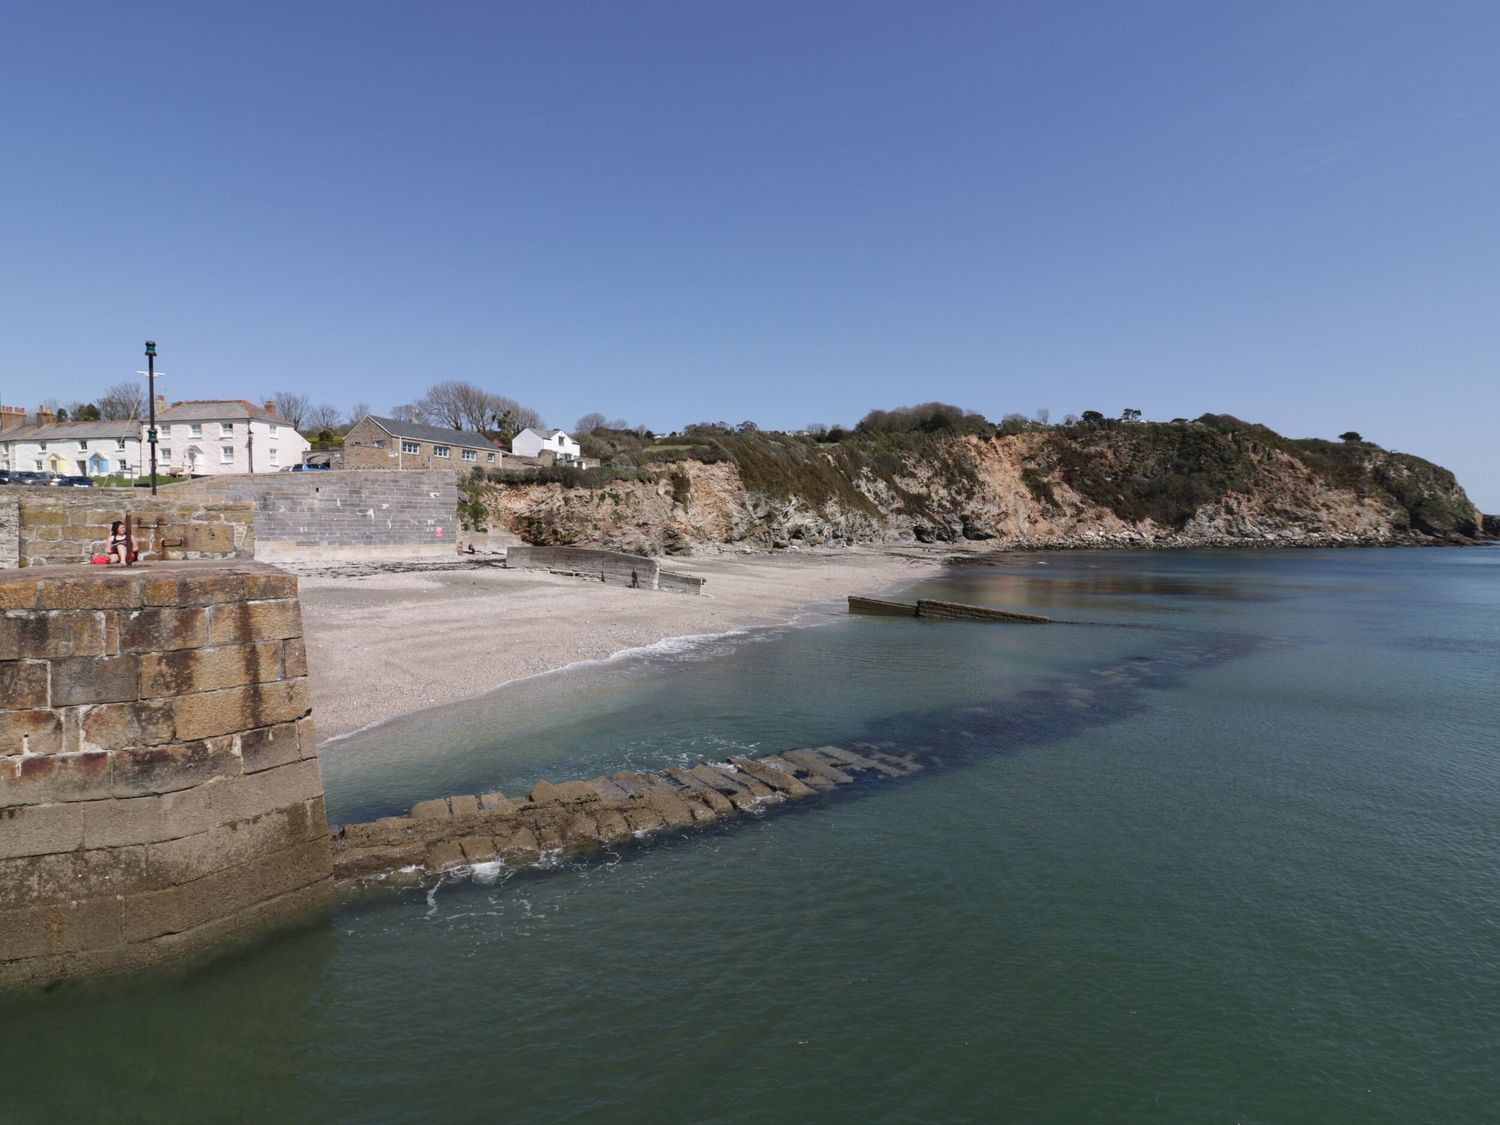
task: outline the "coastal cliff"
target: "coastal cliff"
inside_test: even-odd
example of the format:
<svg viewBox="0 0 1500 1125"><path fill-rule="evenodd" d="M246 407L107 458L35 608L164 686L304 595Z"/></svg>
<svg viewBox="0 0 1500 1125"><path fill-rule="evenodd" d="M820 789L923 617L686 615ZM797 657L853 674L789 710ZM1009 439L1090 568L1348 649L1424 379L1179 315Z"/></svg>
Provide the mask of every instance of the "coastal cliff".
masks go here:
<svg viewBox="0 0 1500 1125"><path fill-rule="evenodd" d="M603 468L517 477L477 475L463 484L465 519L544 545L589 545L645 554L686 554L728 545L762 548L883 542L988 540L998 547L1164 547L1462 543L1485 537L1485 520L1447 469L1361 441L1294 440L1224 415L1205 415L1196 421L984 426L989 432L847 434L839 440L699 427L672 445L611 434Z"/></svg>

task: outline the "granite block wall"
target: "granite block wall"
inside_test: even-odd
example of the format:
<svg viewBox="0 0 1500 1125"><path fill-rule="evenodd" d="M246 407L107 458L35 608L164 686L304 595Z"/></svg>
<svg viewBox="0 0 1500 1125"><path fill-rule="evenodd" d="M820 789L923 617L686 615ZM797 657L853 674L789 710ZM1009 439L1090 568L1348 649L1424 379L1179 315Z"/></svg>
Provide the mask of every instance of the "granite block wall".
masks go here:
<svg viewBox="0 0 1500 1125"><path fill-rule="evenodd" d="M79 489L0 486L0 569L86 562L106 549L111 524L129 513L137 526L136 539L142 559L152 559L160 553L170 559L250 558L254 551L254 531L251 505L214 496L180 493L181 485L164 487L155 499L141 489ZM157 551L163 539L171 542L164 552Z"/></svg>
<svg viewBox="0 0 1500 1125"><path fill-rule="evenodd" d="M31 984L151 964L207 945L233 932L311 909L331 894L331 860L309 700L305 650L295 578L255 563L183 562L124 568L41 567L12 571L0 578L0 984Z"/></svg>
<svg viewBox="0 0 1500 1125"><path fill-rule="evenodd" d="M188 490L189 495L245 502L252 507L255 527L255 558L265 562L382 558L447 557L458 550L457 477L452 471L353 470L306 473L278 473L206 478L174 487Z"/></svg>

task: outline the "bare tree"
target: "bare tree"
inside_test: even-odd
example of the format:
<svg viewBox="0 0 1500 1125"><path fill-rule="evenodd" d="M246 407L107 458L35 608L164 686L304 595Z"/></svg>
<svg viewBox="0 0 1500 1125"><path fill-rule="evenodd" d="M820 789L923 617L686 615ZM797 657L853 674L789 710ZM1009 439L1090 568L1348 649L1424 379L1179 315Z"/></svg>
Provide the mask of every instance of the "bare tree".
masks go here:
<svg viewBox="0 0 1500 1125"><path fill-rule="evenodd" d="M577 436L591 433L598 429L606 427L608 423L606 418L602 413L594 412L580 417L575 424L573 435Z"/></svg>
<svg viewBox="0 0 1500 1125"><path fill-rule="evenodd" d="M277 415L284 420L296 430L301 430L311 409L311 401L306 395L289 392L275 392L271 398Z"/></svg>
<svg viewBox="0 0 1500 1125"><path fill-rule="evenodd" d="M1050 410L1047 408L1038 408L1035 413L1035 420L1042 425L1047 425L1050 418Z"/></svg>
<svg viewBox="0 0 1500 1125"><path fill-rule="evenodd" d="M137 381L123 381L110 386L99 399L98 406L103 420L116 421L141 419L146 409L146 394L143 384Z"/></svg>
<svg viewBox="0 0 1500 1125"><path fill-rule="evenodd" d="M1069 426L1076 425L1079 421L1078 415L1074 413L1070 413L1065 416L1064 424Z"/></svg>
<svg viewBox="0 0 1500 1125"><path fill-rule="evenodd" d="M456 430L463 428L471 385L455 380L447 380L433 385L418 403L427 421Z"/></svg>
<svg viewBox="0 0 1500 1125"><path fill-rule="evenodd" d="M351 426L356 424L372 412L368 404L363 402L357 402L351 409L349 415L349 422Z"/></svg>
<svg viewBox="0 0 1500 1125"><path fill-rule="evenodd" d="M320 432L324 430L334 430L338 428L341 422L341 415L337 407L327 403L323 403L311 409L307 414L305 419L307 427L310 431Z"/></svg>
<svg viewBox="0 0 1500 1125"><path fill-rule="evenodd" d="M425 421L425 415L419 403L396 404L390 408L390 416L397 421L416 423Z"/></svg>

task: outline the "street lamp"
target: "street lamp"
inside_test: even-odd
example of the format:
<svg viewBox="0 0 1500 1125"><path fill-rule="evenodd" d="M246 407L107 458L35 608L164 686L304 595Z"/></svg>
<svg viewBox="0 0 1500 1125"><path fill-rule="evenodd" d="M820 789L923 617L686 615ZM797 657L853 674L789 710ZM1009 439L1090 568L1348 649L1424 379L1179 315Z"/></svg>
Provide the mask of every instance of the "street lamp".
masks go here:
<svg viewBox="0 0 1500 1125"><path fill-rule="evenodd" d="M150 462L151 494L154 498L157 494L157 451L156 402L154 386L155 373L154 366L157 345L153 339L145 342L145 354L148 360L148 407L149 411L148 440L150 451Z"/></svg>

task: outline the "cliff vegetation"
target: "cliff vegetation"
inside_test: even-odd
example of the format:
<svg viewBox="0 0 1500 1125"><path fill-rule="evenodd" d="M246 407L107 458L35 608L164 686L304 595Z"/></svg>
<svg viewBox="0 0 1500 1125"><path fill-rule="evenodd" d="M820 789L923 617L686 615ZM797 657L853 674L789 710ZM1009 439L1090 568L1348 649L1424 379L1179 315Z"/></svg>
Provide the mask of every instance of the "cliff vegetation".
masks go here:
<svg viewBox="0 0 1500 1125"><path fill-rule="evenodd" d="M1459 543L1484 536L1484 521L1449 471L1415 456L1390 452L1349 433L1340 441L1289 438L1222 413L1161 423L1090 415L1053 426L1013 416L998 425L955 407L934 403L895 411L873 411L856 427L794 434L760 431L751 425L700 424L665 438L634 430L597 429L585 438L585 453L602 461L596 470L556 468L520 474L478 471L463 484L466 522L516 533L526 542L551 545L596 545L643 553L685 553L725 545L773 547L871 542L993 540L999 545L1058 547Z"/></svg>

